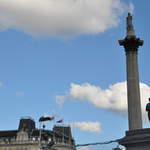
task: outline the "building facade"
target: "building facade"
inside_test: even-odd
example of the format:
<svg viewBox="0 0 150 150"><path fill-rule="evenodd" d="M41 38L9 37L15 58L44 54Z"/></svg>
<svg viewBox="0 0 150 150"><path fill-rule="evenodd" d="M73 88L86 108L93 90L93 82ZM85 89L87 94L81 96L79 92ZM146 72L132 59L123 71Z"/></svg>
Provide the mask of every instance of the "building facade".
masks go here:
<svg viewBox="0 0 150 150"><path fill-rule="evenodd" d="M0 131L0 150L37 150L41 149L64 150L75 150L75 142L72 136L71 132L71 128L68 126L55 126L54 125L53 130L45 130L44 127L44 125L42 129L37 129L35 123L33 119L29 118L21 118L20 121L19 126L17 130L14 130Z"/></svg>

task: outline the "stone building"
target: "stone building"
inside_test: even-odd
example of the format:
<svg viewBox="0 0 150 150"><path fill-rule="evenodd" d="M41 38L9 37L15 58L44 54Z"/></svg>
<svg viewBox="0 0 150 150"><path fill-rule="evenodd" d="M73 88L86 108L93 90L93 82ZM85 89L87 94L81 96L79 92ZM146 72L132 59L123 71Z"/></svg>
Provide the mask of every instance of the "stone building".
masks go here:
<svg viewBox="0 0 150 150"><path fill-rule="evenodd" d="M67 150L75 150L75 142L72 136L71 132L71 128L68 126L55 126L54 125L53 130L38 129L36 127L34 120L33 120L30 118L22 118L20 121L19 126L17 130L14 130L0 131L0 150L35 150L42 149Z"/></svg>

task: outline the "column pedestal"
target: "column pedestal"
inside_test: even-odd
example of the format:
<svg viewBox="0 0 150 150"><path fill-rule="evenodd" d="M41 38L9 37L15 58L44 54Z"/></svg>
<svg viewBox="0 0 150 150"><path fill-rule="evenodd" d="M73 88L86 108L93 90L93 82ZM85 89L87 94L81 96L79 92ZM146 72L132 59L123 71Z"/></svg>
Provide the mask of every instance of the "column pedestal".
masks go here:
<svg viewBox="0 0 150 150"><path fill-rule="evenodd" d="M120 145L122 145L126 147L126 150L150 150L150 128L145 128L147 129L142 129L136 130L126 131L126 136L118 141Z"/></svg>

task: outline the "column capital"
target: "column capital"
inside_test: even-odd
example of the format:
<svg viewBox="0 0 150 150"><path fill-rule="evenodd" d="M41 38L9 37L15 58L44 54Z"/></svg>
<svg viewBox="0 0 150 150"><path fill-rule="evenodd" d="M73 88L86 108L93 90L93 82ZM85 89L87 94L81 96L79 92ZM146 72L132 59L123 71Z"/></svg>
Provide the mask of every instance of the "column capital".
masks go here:
<svg viewBox="0 0 150 150"><path fill-rule="evenodd" d="M139 39L141 38L132 37L128 38L130 37L126 37L125 39L121 40L119 40L119 44L120 46L124 46L126 52L133 51L131 52L136 51L137 51L140 45L141 47L144 43L144 41L142 40Z"/></svg>

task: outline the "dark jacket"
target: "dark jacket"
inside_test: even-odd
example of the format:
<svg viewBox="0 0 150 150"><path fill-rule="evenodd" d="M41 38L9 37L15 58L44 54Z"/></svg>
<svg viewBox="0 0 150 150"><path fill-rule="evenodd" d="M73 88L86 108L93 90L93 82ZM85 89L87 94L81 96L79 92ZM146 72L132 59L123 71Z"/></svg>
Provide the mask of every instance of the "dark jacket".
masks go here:
<svg viewBox="0 0 150 150"><path fill-rule="evenodd" d="M146 111L150 111L150 104L149 102L146 106Z"/></svg>

